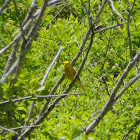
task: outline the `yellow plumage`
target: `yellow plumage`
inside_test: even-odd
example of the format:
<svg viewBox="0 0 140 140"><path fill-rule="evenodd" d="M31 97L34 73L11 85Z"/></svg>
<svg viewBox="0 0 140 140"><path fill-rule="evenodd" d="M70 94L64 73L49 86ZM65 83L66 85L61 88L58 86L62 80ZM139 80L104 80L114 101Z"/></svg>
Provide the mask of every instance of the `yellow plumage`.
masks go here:
<svg viewBox="0 0 140 140"><path fill-rule="evenodd" d="M76 72L73 67L70 63L69 61L64 61L64 66L65 76L72 81L76 73ZM79 77L78 77L75 82L79 84L80 87L84 90L85 90L84 87L81 82Z"/></svg>

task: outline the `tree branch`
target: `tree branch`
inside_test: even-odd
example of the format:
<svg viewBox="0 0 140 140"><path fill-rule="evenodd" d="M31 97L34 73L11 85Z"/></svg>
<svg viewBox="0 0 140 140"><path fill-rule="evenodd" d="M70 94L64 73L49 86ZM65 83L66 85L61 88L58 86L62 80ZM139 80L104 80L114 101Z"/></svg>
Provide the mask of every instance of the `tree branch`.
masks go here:
<svg viewBox="0 0 140 140"><path fill-rule="evenodd" d="M45 75L42 81L41 82L41 86L44 85L45 82L48 76L48 75L52 68L56 60L58 59L61 52L61 51L65 48L61 47L60 48L52 62L47 70Z"/></svg>
<svg viewBox="0 0 140 140"><path fill-rule="evenodd" d="M21 33L20 31L16 37L15 37L11 43L2 49L0 50L0 54L1 54L11 47L14 43L18 42L19 38L20 39L22 34ZM34 17L31 17L28 21L23 27L23 31L25 32L28 28L30 24L33 20L35 18L39 15L40 11L40 9L32 16Z"/></svg>
<svg viewBox="0 0 140 140"><path fill-rule="evenodd" d="M0 17L2 13L5 9L6 9L8 5L11 1L12 0L6 0L2 7L0 9Z"/></svg>
<svg viewBox="0 0 140 140"><path fill-rule="evenodd" d="M15 134L17 136L21 136L19 134L11 130L4 127L0 126L0 128L7 132L9 132Z"/></svg>
<svg viewBox="0 0 140 140"><path fill-rule="evenodd" d="M95 30L95 34L98 33L100 33L106 30L114 28L120 26L124 25L124 24L128 22L125 22L120 24L119 23L115 25L109 26L96 31Z"/></svg>
<svg viewBox="0 0 140 140"><path fill-rule="evenodd" d="M133 67L135 64L135 62L139 60L140 58L140 51L138 51L138 52L135 56L133 61L130 61L123 73L117 83L115 88L113 90L107 103L104 108L103 108L101 112L94 120L86 129L87 130L85 130L87 134L89 134L94 131L94 128L99 124L102 119L108 112L112 107L115 102L114 101L115 96L120 87L123 83L123 81L126 77L129 72Z"/></svg>
<svg viewBox="0 0 140 140"><path fill-rule="evenodd" d="M123 89L118 93L114 99L114 101L115 103L118 99L118 97L119 99L121 95L132 85L140 78L140 74L136 75Z"/></svg>
<svg viewBox="0 0 140 140"><path fill-rule="evenodd" d="M33 25L32 26L29 32L26 40L27 42L25 48L26 48L22 56L22 60L23 59L25 55L27 52L27 51L31 46L31 44L34 38L38 28L40 24L46 8L47 8L48 0L44 1L43 5L41 9L42 10L40 10L33 15L36 16L39 14L38 18L37 19ZM17 67L18 62L19 64L19 58L18 58L13 65L5 75L1 78L0 83L5 83L7 80L8 76L12 74L15 70ZM6 47L4 49L0 50L0 54L4 52L5 51L15 43L16 40L17 42L17 39L21 37L21 33L19 33L16 37L11 43L12 44L10 44ZM26 24L26 26L23 27L23 31L24 29L24 27L28 28L26 27L29 26L29 24L32 20L30 19ZM24 45L23 43L22 45Z"/></svg>
<svg viewBox="0 0 140 140"><path fill-rule="evenodd" d="M26 127L29 123L30 120L33 113L33 109L35 104L35 101L33 101L31 106L30 109L28 116L24 124L24 127ZM24 130L23 128L21 132L22 132L26 129L24 128Z"/></svg>
<svg viewBox="0 0 140 140"><path fill-rule="evenodd" d="M15 0L13 0L15 8L17 14L18 20L20 27L22 37L24 42L26 41L25 36L23 29L23 28L20 17L20 13L19 13L17 5Z"/></svg>
<svg viewBox="0 0 140 140"><path fill-rule="evenodd" d="M34 100L36 100L38 98L46 98L59 97L63 96L66 97L64 96L77 95L81 95L85 93L70 93L72 94L68 94L54 95L47 95L33 96L29 96L17 99L9 100L5 100L7 101L0 102L0 105L3 105L4 104L16 102L29 99Z"/></svg>
<svg viewBox="0 0 140 140"><path fill-rule="evenodd" d="M132 48L132 44L130 32L129 28L130 18L132 11L134 7L135 3L136 0L134 0L131 10L129 12L128 17L127 28L127 32L129 40L129 44L130 56L131 61L133 58Z"/></svg>
<svg viewBox="0 0 140 140"><path fill-rule="evenodd" d="M114 5L112 0L108 0L108 2L113 11L124 21L126 20L121 16L121 15L116 9Z"/></svg>

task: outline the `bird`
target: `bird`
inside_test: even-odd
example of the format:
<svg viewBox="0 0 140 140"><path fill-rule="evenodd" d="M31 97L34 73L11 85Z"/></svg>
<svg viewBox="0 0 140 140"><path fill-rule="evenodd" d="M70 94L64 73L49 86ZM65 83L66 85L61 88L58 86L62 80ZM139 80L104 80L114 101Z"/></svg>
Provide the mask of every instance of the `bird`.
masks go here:
<svg viewBox="0 0 140 140"><path fill-rule="evenodd" d="M64 66L65 76L72 81L76 73L76 72L71 63L69 62L71 61L64 61ZM85 89L81 82L79 77L77 77L75 82L84 90L85 90Z"/></svg>

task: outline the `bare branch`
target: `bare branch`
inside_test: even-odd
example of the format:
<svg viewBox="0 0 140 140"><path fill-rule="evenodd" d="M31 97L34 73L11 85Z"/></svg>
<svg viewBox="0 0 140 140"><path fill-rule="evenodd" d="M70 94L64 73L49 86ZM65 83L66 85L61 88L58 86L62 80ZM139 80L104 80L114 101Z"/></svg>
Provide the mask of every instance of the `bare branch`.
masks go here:
<svg viewBox="0 0 140 140"><path fill-rule="evenodd" d="M23 25L30 19L37 8L37 0L32 0L31 6L30 6L28 14L25 19L23 23ZM50 0L48 3L47 7L51 6L52 5L56 4L61 0ZM67 4L64 6L65 7ZM63 9L63 8L62 7L62 9ZM40 10L39 9L39 11L40 11Z"/></svg>
<svg viewBox="0 0 140 140"><path fill-rule="evenodd" d="M23 23L23 27L27 22L31 17L32 17L35 12L35 11L37 8L37 0L32 0L28 13L25 18Z"/></svg>
<svg viewBox="0 0 140 140"><path fill-rule="evenodd" d="M0 15L1 15L3 11L7 8L8 4L12 1L10 0L5 0L5 2L1 8L0 9Z"/></svg>
<svg viewBox="0 0 140 140"><path fill-rule="evenodd" d="M41 22L46 9L48 5L48 1L50 0L44 0L43 3L42 8L41 6L41 10L38 17L37 18L37 19L32 26L29 31L28 36L27 34L27 39L29 42L28 44L27 42L26 48L30 48L30 44L31 44L34 38L34 36L35 36Z"/></svg>
<svg viewBox="0 0 140 140"><path fill-rule="evenodd" d="M90 0L89 0L88 7L89 16L91 14L90 9L91 7Z"/></svg>
<svg viewBox="0 0 140 140"><path fill-rule="evenodd" d="M9 75L13 74L16 69L18 61L18 58L13 65L11 67L8 72L4 75L2 77L0 80L0 84L5 83L6 83Z"/></svg>
<svg viewBox="0 0 140 140"><path fill-rule="evenodd" d="M96 33L94 34L102 32L106 30L114 28L120 26L124 25L124 24L128 22L125 22L121 24L118 23L118 24L107 27L103 28L94 32Z"/></svg>
<svg viewBox="0 0 140 140"><path fill-rule="evenodd" d="M51 21L52 22L63 10L67 5L68 3L67 1L66 3L60 11L55 15ZM50 23L46 26L47 28L50 24Z"/></svg>
<svg viewBox="0 0 140 140"><path fill-rule="evenodd" d="M13 130L21 129L26 128L31 128L31 126L22 126L20 127L19 127L8 129L12 131ZM40 127L40 125L34 125L36 126L32 126L33 127Z"/></svg>
<svg viewBox="0 0 140 140"><path fill-rule="evenodd" d="M19 58L17 65L15 76L15 78L17 78L20 68L22 60L24 60L22 58L24 50L25 50L25 46L26 42L25 35L23 29L23 28L20 17L20 13L19 13L17 5L15 0L13 0L15 7L17 15L19 21L21 34L23 39L23 44L22 42L21 50Z"/></svg>
<svg viewBox="0 0 140 140"><path fill-rule="evenodd" d="M94 34L93 30L92 28L92 33L90 43L88 47L88 49L86 53L85 58L84 58L82 63L74 78L70 85L69 84L70 89L76 80L76 77L77 79L80 73L81 72L86 60L87 60L87 57L92 46ZM68 92L67 90L66 93Z"/></svg>
<svg viewBox="0 0 140 140"><path fill-rule="evenodd" d="M86 34L85 38L84 38L81 46L79 51L72 61L71 64L74 65L76 61L82 53L85 45L88 39L89 35L90 35L92 30L92 26L90 26Z"/></svg>
<svg viewBox="0 0 140 140"><path fill-rule="evenodd" d="M81 0L81 2L86 11L87 16L89 17L89 12L86 6L83 1L84 0Z"/></svg>
<svg viewBox="0 0 140 140"><path fill-rule="evenodd" d="M15 134L17 136L21 136L19 134L11 130L4 127L0 126L0 128L7 132L9 132Z"/></svg>
<svg viewBox="0 0 140 140"><path fill-rule="evenodd" d="M48 5L48 1L50 0L45 0L43 3L41 10L41 13L40 11L39 15L37 19L32 26L29 31L27 37L26 41L28 42L25 44L24 43L26 42L24 42L22 43L22 47L20 48L22 48L20 57L19 58L17 62L17 66L16 67L18 66L19 69L19 65L21 65L21 63L27 52L29 48L30 48L35 36L37 33L37 31L41 22L46 9ZM18 75L18 68L17 70L16 75ZM23 49L24 44L25 45L25 46ZM24 49L25 47L25 51Z"/></svg>
<svg viewBox="0 0 140 140"><path fill-rule="evenodd" d="M98 2L98 8L100 11L101 7L100 2Z"/></svg>
<svg viewBox="0 0 140 140"><path fill-rule="evenodd" d="M21 33L20 31L16 37L15 37L11 43L4 48L0 50L0 54L1 54L11 47L13 44L19 41L19 38L21 38ZM33 16L29 21L28 19L28 21L23 27L23 31L25 32L28 28L30 24L33 20L35 18L39 15L40 11L40 8Z"/></svg>
<svg viewBox="0 0 140 140"><path fill-rule="evenodd" d="M101 112L94 120L86 129L86 133L89 134L94 131L94 128L99 124L101 120L108 112L112 107L115 102L114 101L115 96L120 87L123 83L123 81L126 77L129 72L133 67L135 64L135 62L139 60L140 58L140 51L138 51L138 52L135 56L133 61L130 61L123 73L117 83L115 88L113 90L107 103L104 108L103 108Z"/></svg>
<svg viewBox="0 0 140 140"><path fill-rule="evenodd" d="M95 20L94 21L93 25L96 23L99 18L102 11L104 7L108 0L104 0L103 4L99 10L98 14L97 15Z"/></svg>
<svg viewBox="0 0 140 140"><path fill-rule="evenodd" d="M117 99L118 101L118 97L119 99L121 95L132 85L140 78L140 74L136 75L123 89L118 93L114 99L115 103L116 101Z"/></svg>
<svg viewBox="0 0 140 140"><path fill-rule="evenodd" d="M58 59L61 52L61 51L65 48L61 47L60 48L52 62L47 70L45 75L42 81L41 82L41 86L44 85L45 82L48 76L48 75L52 68L56 60Z"/></svg>
<svg viewBox="0 0 140 140"><path fill-rule="evenodd" d="M81 95L85 93L70 93L72 94L68 94L54 95L47 95L33 96L29 96L17 99L9 100L5 100L7 101L0 102L0 106L1 105L9 103L16 102L29 99L34 100L36 100L38 98L46 98L59 97L63 96L66 97L64 96L77 95Z"/></svg>
<svg viewBox="0 0 140 140"><path fill-rule="evenodd" d="M24 137L20 137L22 136L20 135L13 130L15 130L24 128L28 128L35 127L36 128L37 127L41 127L39 125L36 125L32 126L20 127L8 129L4 127L0 126L0 128L4 130L6 132L8 132L13 133L17 138L18 136L25 140L25 138Z"/></svg>
<svg viewBox="0 0 140 140"><path fill-rule="evenodd" d="M87 122L97 114L101 111L99 110L95 112L94 113L94 114L85 121L81 127L83 130L84 128L84 124L85 126Z"/></svg>
<svg viewBox="0 0 140 140"><path fill-rule="evenodd" d="M15 7L17 15L19 21L18 21L20 25L20 28L22 36L24 43L26 41L25 36L23 29L23 28L20 17L20 13L19 13L17 5L15 0L13 0Z"/></svg>
<svg viewBox="0 0 140 140"><path fill-rule="evenodd" d="M31 44L34 38L38 28L40 24L46 8L47 8L48 0L47 0L45 1L44 1L43 5L39 13L39 15L37 19L31 28L29 32L26 41L27 39L26 47L25 45L26 51L25 49L23 56L22 54L22 59L23 59L25 55L27 52L27 51L31 46ZM19 64L19 59L17 59L17 60L7 73L8 74L4 75L0 81L0 83L2 83L6 82L9 75L10 74L12 74L17 67L18 62ZM21 36L20 34L19 37ZM8 49L7 47L6 49ZM14 44L14 41L13 42Z"/></svg>
<svg viewBox="0 0 140 140"><path fill-rule="evenodd" d="M14 62L16 58L16 53L18 49L18 43L19 45L18 40L14 45L10 55L7 61L6 66L4 71L3 76L8 72Z"/></svg>
<svg viewBox="0 0 140 140"><path fill-rule="evenodd" d="M89 8L88 10L84 2L82 1L84 0L81 0L81 2L86 11L87 17L88 15L89 26L92 25L92 16L90 14L90 0L89 1Z"/></svg>
<svg viewBox="0 0 140 140"><path fill-rule="evenodd" d="M51 0L49 1L48 2L48 6L52 6L53 5L59 3L60 0Z"/></svg>
<svg viewBox="0 0 140 140"><path fill-rule="evenodd" d="M27 118L24 124L24 128L25 127L21 132L23 132L28 124L30 120L33 113L33 109L35 104L35 101L33 101L31 107Z"/></svg>
<svg viewBox="0 0 140 140"><path fill-rule="evenodd" d="M121 16L121 15L116 9L114 6L113 1L112 0L108 0L110 6L115 13L124 21L126 20Z"/></svg>
<svg viewBox="0 0 140 140"><path fill-rule="evenodd" d="M129 28L130 18L132 11L134 7L135 3L136 0L134 0L131 10L129 12L128 16L127 29L128 36L129 40L129 44L130 54L130 59L133 59L132 46L131 37Z"/></svg>
<svg viewBox="0 0 140 140"><path fill-rule="evenodd" d="M60 84L61 84L65 77L65 75L63 74L58 81L51 91L50 94L51 95L53 95L57 89ZM39 116L41 116L46 110L48 106L51 99L50 97L47 102L46 100L46 102L43 107L41 111L40 112Z"/></svg>

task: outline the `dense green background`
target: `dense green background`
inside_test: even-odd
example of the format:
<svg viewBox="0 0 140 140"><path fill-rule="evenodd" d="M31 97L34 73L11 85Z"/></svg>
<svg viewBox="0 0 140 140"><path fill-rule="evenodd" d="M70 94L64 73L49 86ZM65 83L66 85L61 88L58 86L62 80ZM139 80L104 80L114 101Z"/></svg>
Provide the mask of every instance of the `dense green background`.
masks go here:
<svg viewBox="0 0 140 140"><path fill-rule="evenodd" d="M122 26L107 30L94 36L92 47L89 54L86 62L80 74L80 78L86 90L84 95L70 96L61 100L45 120L43 123L30 134L31 139L72 139L79 140L77 139L114 140L119 140L129 129L134 123L136 119L140 117L140 83L139 81L129 88L121 97L114 106L116 113L109 111L96 128L94 132L85 137L84 130L100 112L103 108L108 100L110 94L130 60L127 30L127 23ZM35 39L22 64L18 79L12 87L11 84L11 80L14 75L8 78L8 82L1 85L0 101L24 97L31 95L48 95L61 76L64 72L63 63L66 59L72 61L79 50L89 26L88 21L88 17L83 6L79 0L70 0L68 4L60 14L52 21L53 18L65 4L65 0L56 6L52 6L47 8ZM6 128L13 128L23 126L26 119L27 118L32 100L24 100L19 102L4 104L6 105L0 105L0 125ZM0 17L0 49L1 49L10 43L19 31L19 24L13 2L11 2ZM140 46L140 1L138 0L136 2L130 18L130 30L134 56ZM107 27L119 23L123 23L118 15L112 11L108 3L107 2L97 24ZM50 73L45 83L45 88L43 91L36 93L36 90L40 87L40 83L47 69L61 46L65 48L61 53L61 54ZM132 0L128 1L113 1L116 8L127 21L128 13L132 6ZM23 21L28 11L31 1L17 0L17 4L20 12L21 21ZM2 76L5 68L8 57L12 49L12 47L0 56L0 76ZM37 117L46 100L44 99L38 99L35 104L34 111L30 123ZM99 0L91 0L91 14L94 20L98 11L98 3L103 3ZM132 68L123 84L126 85L140 70L139 66ZM62 94L70 83L70 81L65 78L65 79L54 94ZM140 130L140 126L136 126L126 139L130 140L136 140ZM83 92L78 85L74 84L70 92L73 93ZM86 51L85 50L75 64L75 68L78 69L82 61ZM12 139L13 133L2 133L0 138ZM12 124L9 124L8 115L9 111L12 117ZM3 6L4 0L0 0L0 6ZM38 1L38 6L42 6L42 1ZM88 45L90 40L87 40L84 50ZM88 5L88 0L84 0L87 7ZM4 96L2 91L5 91ZM18 51L17 56L18 58L19 53ZM16 131L20 132L20 129Z"/></svg>

